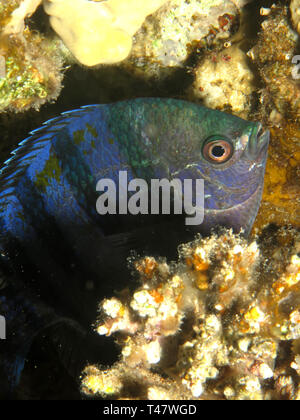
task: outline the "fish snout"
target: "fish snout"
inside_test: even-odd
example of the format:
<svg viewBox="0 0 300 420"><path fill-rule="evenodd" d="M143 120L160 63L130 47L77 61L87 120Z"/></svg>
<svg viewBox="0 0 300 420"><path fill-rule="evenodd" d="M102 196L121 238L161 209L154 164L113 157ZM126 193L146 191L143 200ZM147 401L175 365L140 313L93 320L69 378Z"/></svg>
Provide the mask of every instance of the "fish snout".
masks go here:
<svg viewBox="0 0 300 420"><path fill-rule="evenodd" d="M249 158L256 161L260 161L265 159L267 155L267 151L269 142L270 134L269 130L263 128L262 124L260 123L259 122L253 130L251 136L249 140L247 153Z"/></svg>
<svg viewBox="0 0 300 420"><path fill-rule="evenodd" d="M258 160L262 160L266 159L267 155L267 151L269 143L270 137L270 131L266 129L263 129L262 125L258 132L257 139L257 156Z"/></svg>

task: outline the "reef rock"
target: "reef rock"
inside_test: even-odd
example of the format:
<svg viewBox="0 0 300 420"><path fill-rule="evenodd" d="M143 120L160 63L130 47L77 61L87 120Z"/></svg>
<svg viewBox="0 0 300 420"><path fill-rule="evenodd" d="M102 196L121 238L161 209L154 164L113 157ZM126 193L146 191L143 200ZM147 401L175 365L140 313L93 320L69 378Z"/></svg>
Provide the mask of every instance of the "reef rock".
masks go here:
<svg viewBox="0 0 300 420"><path fill-rule="evenodd" d="M295 227L300 227L300 127L299 122L286 121L282 121L280 126L276 126L270 127L271 134L265 176L263 194L261 204L253 229L258 232L267 225L271 223L280 226L291 224Z"/></svg>
<svg viewBox="0 0 300 420"><path fill-rule="evenodd" d="M25 23L24 19L32 14L40 2L37 0L27 0L23 1L19 0L0 0L0 112L10 110L15 112L27 110L32 107L37 109L43 104L48 101L56 99L60 92L61 88L63 61L62 57L60 53L57 41L48 39L43 35L36 31L31 30Z"/></svg>
<svg viewBox="0 0 300 420"><path fill-rule="evenodd" d="M229 37L234 26L238 24L239 6L245 2L236 2L228 0L224 1L218 0L170 0L154 14L148 17L142 27L137 33L134 38L134 43L132 53L129 59L129 64L136 66L151 74L155 72L159 67L171 67L182 66L185 61L194 47L203 47L210 45L218 40L224 40Z"/></svg>
<svg viewBox="0 0 300 420"><path fill-rule="evenodd" d="M287 7L272 7L261 26L261 30L257 44L247 53L257 66L263 86L258 92L260 105L254 119L263 121L270 129L271 135L262 202L254 227L260 229L270 222L280 226L290 224L296 227L300 227L300 174L299 170L300 154L300 126L299 122L300 108L300 81L292 75L295 65L293 61L296 51L298 37L289 24Z"/></svg>
<svg viewBox="0 0 300 420"><path fill-rule="evenodd" d="M213 52L206 57L196 68L195 73L195 81L190 92L191 99L200 98L206 106L216 109L227 110L232 112L236 115L247 118L250 108L251 100L250 102L251 95L255 88L253 82L254 76L247 63L248 59L245 53L242 52L238 46L234 45L219 52Z"/></svg>
<svg viewBox="0 0 300 420"><path fill-rule="evenodd" d="M247 53L256 65L259 71L262 81L265 86L260 95L261 108L261 112L264 119L272 123L281 117L298 119L300 112L300 82L292 77L294 67L293 58L296 53L296 49L298 37L296 33L291 29L288 19L288 12L286 7L272 7L271 12L263 22L261 26L261 30L257 44Z"/></svg>

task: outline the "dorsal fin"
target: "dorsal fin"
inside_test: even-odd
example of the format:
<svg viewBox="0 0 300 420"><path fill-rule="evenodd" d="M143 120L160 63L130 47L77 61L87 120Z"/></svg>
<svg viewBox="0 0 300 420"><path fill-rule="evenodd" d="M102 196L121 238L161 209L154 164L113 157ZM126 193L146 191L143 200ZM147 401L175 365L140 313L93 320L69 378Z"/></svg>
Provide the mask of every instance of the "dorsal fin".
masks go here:
<svg viewBox="0 0 300 420"><path fill-rule="evenodd" d="M40 150L44 147L47 142L51 141L58 132L72 122L73 119L80 117L102 105L88 105L74 110L64 112L59 116L46 121L41 127L30 132L30 136L26 138L18 144L18 147L11 153L11 157L5 161L0 173L0 198L13 194L13 187L24 173L30 162L38 156ZM12 188L11 192L6 191L8 188Z"/></svg>

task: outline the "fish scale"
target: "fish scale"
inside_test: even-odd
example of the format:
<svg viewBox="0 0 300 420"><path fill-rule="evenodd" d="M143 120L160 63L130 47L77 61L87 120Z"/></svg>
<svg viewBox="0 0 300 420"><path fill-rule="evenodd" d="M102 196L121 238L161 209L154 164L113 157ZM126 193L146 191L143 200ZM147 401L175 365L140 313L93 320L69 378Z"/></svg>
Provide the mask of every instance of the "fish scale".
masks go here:
<svg viewBox="0 0 300 420"><path fill-rule="evenodd" d="M0 314L6 316L8 336L6 345L0 347L0 381L8 378L11 390L18 383L27 353L35 336L57 322L77 331L75 335L85 340L85 333L96 316L97 302L105 295L126 285L131 277L126 263L131 251L142 254L164 255L172 259L176 254L176 246L186 240L191 240L197 232L206 234L218 226L230 227L236 232L243 229L245 234L249 233L258 209L262 191L269 132L261 132L261 125L189 102L166 98L141 98L104 105L90 105L68 112L48 121L40 128L31 132L31 136L21 142L9 160L5 162L0 174L0 247L3 259L2 265L9 273L6 285L0 292ZM108 178L118 183L119 171L127 171L128 181L140 177L150 185L151 179L204 179L205 191L205 211L203 224L187 228L184 223L185 215L133 215L127 214L99 215L96 210L96 201L99 196L95 186L100 179ZM205 154L205 146L216 136L231 145L232 153L229 160L220 164L209 160ZM57 328L52 341L64 347L64 364L73 366L76 360L70 356L77 344L60 337L61 328ZM22 309L29 315L21 320L18 315ZM9 341L12 330L15 338Z"/></svg>

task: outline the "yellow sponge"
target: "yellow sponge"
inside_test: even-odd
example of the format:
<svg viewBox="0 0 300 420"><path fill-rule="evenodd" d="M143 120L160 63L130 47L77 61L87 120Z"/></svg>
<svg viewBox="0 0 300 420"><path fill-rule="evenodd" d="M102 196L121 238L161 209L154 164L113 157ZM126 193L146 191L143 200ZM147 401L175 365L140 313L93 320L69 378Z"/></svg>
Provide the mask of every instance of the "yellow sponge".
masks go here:
<svg viewBox="0 0 300 420"><path fill-rule="evenodd" d="M99 64L110 64L119 62L126 58L130 52L132 44L132 35L139 29L147 15L152 13L167 1L165 0L145 0L138 2L135 0L113 0L99 1L77 0L44 0L44 6L45 10L50 16L50 22L53 28L77 59L78 61L87 66L93 66Z"/></svg>

